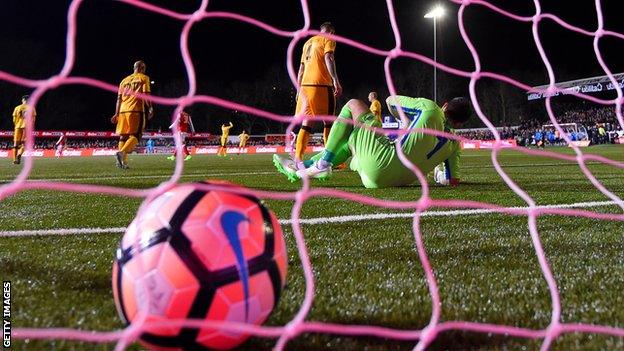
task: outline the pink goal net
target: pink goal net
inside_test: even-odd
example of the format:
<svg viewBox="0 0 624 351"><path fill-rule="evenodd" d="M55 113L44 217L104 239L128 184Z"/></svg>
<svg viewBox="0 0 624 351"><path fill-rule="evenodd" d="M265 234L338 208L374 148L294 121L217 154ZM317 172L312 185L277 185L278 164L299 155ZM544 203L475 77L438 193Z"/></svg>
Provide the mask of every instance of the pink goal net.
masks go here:
<svg viewBox="0 0 624 351"><path fill-rule="evenodd" d="M569 208L539 206L501 167L498 158L502 145L498 131L481 109L476 93L476 83L483 78L495 79L529 92L531 87L506 76L482 70L480 57L465 29L464 14L468 7L480 7L485 11L493 11L512 20L532 25L533 38L548 74L549 86L543 91L548 96L558 91L553 70L539 36L540 22L549 20L566 29L593 38L595 55L602 68L616 88L618 98L606 100L580 93L571 94L598 104L614 106L619 124L624 128L622 91L603 59L599 46L600 40L606 37L624 39L624 35L604 29L601 1L595 0L598 28L585 29L574 26L551 14L542 12L539 0L534 0L535 13L530 16L521 16L501 9L484 0L450 0L458 5L457 16L461 35L473 58L474 70L466 71L435 62L425 55L403 50L392 0L386 0L387 8L396 46L390 50L379 49L338 35L330 36L338 42L371 54L385 57L385 76L391 96L397 94L390 71L390 63L397 58L410 58L431 65L448 73L469 79L470 96L477 115L497 139L491 153L491 161L503 182L528 204L526 208L507 208L495 204L456 200L431 199L426 176L410 163L398 148L402 160L418 177L422 191L420 198L407 202L384 200L327 188L312 188L306 178L299 192L268 192L249 189L241 190L261 198L293 200L292 227L305 278L305 297L294 318L284 326L259 326L191 320L176 320L169 323L189 327L215 327L276 339L275 350L283 350L292 339L303 333L324 333L336 335L366 336L413 341L416 350L424 350L443 332L455 330L542 340L541 348L546 351L558 337L566 333L593 333L624 337L624 327L563 322L559 290L541 242L537 226L537 218L544 215L576 216L605 221L624 221L624 215ZM401 330L369 325L341 325L307 320L315 295L315 282L307 246L302 232L300 215L302 207L308 199L321 196L345 199L372 206L413 211L413 230L415 242L430 294L432 312L428 326L419 330ZM421 215L433 207L483 209L504 214L526 217L533 247L550 294L551 304L551 322L544 330L462 321L441 321L441 310L444 304L440 297L437 280L427 254L420 225ZM181 21L185 24L180 37L180 47L189 83L187 95L176 98L149 97L156 104L177 106L179 110L187 105L203 103L248 113L289 124L289 131L300 122L299 118L274 114L259 108L196 93L196 77L188 46L189 31L197 22L219 18L244 22L275 35L291 39L286 58L288 72L294 85L296 76L292 58L297 43L318 32L310 29L310 11L306 0L300 0L305 25L297 31L286 31L249 17L234 13L210 11L208 0L204 0L196 11L188 14L179 13L138 0L119 0L127 5ZM29 102L34 107L43 94L62 85L88 85L115 93L118 87L92 78L70 76L75 60L75 42L78 11L83 1L73 0L67 13L66 58L63 68L57 75L41 80L33 80L0 70L0 80L34 89ZM0 187L0 200L27 189L44 189L68 192L98 193L153 199L177 184L183 171L183 160L178 157L174 173L169 180L152 189L129 189L98 185L76 184L61 182L27 182L35 159L27 157L21 172L13 181ZM140 321L122 330L107 332L96 332L71 329L40 329L14 328L14 337L20 339L67 339L91 342L115 342L117 350L123 350L138 338L145 325ZM575 162L598 191L624 210L624 202L600 182L587 167L587 161L599 162L624 170L624 164L601 156L585 154L574 145L560 126L551 107L551 98L546 96L545 105L551 122L573 149L574 155L528 149L519 147L514 149L526 154ZM33 121L27 117L27 151L33 148ZM431 133L462 141L458 136L425 130ZM178 153L182 152L180 136L175 136ZM219 185L204 185L209 190Z"/></svg>

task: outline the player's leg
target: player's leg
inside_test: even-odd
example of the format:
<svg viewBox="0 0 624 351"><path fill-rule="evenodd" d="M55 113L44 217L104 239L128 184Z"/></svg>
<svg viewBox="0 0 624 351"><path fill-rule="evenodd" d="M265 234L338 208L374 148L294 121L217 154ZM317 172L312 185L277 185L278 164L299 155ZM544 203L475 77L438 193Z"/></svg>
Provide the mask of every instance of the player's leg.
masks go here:
<svg viewBox="0 0 624 351"><path fill-rule="evenodd" d="M21 156L23 152L23 148L24 130L23 128L15 128L14 131L13 139L14 143L13 148L13 163L16 164L20 164L21 162Z"/></svg>
<svg viewBox="0 0 624 351"><path fill-rule="evenodd" d="M168 160L173 161L174 161L177 155L177 149L174 144L173 150L171 155L167 157Z"/></svg>
<svg viewBox="0 0 624 351"><path fill-rule="evenodd" d="M130 132L124 145L121 150L123 161L122 159L123 168L127 168L128 160L128 156L134 149L139 142L142 136L143 129L145 125L145 117L143 113L128 113L128 123Z"/></svg>
<svg viewBox="0 0 624 351"><path fill-rule="evenodd" d="M185 156L184 160L187 161L191 159L191 156L187 146L186 139L186 133L181 133L181 139L183 151Z"/></svg>
<svg viewBox="0 0 624 351"><path fill-rule="evenodd" d="M177 150L175 146L175 144L173 150L173 151L171 155L167 157L168 160L173 161L175 160L177 154Z"/></svg>
<svg viewBox="0 0 624 351"><path fill-rule="evenodd" d="M299 130L296 141L295 150L295 160L299 163L303 161L306 149L309 143L309 140L312 133L311 120L307 119L303 121L302 125Z"/></svg>
<svg viewBox="0 0 624 351"><path fill-rule="evenodd" d="M128 118L129 128L132 132L129 134L128 138L121 151L123 154L123 168L126 169L128 168L128 155L133 151L140 141L146 124L146 117L145 113L133 113L129 114Z"/></svg>
<svg viewBox="0 0 624 351"><path fill-rule="evenodd" d="M305 171L305 169L313 167L318 161L328 157L330 163L337 165L347 161L351 156L351 152L348 147L349 134L353 129L351 124L340 122L341 119L351 119L353 117L348 103L341 111L339 115L336 123L334 123L325 149L315 155L310 159L302 161L297 161L277 154L273 155L273 162L278 171L286 176L292 183L299 178L298 171ZM297 137L297 143L301 139L301 133ZM357 111L360 112L360 106L356 106Z"/></svg>
<svg viewBox="0 0 624 351"><path fill-rule="evenodd" d="M302 163L307 146L308 146L310 137L312 133L313 120L312 119L316 114L316 110L319 110L319 106L324 102L319 100L326 100L326 96L321 98L321 94L319 94L323 87L301 87L298 97L295 115L310 116L303 121L298 133L295 144L295 159L302 169L303 167Z"/></svg>
<svg viewBox="0 0 624 351"><path fill-rule="evenodd" d="M120 113L118 116L116 128L116 132L119 136L118 151L115 155L116 161L116 166L119 168L123 168L123 149L128 139L128 136L130 132L128 120L128 113Z"/></svg>
<svg viewBox="0 0 624 351"><path fill-rule="evenodd" d="M182 145L184 156L184 160L187 161L191 159L191 156L186 144L184 144Z"/></svg>
<svg viewBox="0 0 624 351"><path fill-rule="evenodd" d="M222 134L220 141L221 145L218 152L218 156L226 156L226 148L227 136L224 134Z"/></svg>
<svg viewBox="0 0 624 351"><path fill-rule="evenodd" d="M122 151L128 139L128 135L124 134L121 134L119 138L118 149L119 151L115 154L116 160L116 166L119 168L123 168L123 160L124 156Z"/></svg>
<svg viewBox="0 0 624 351"><path fill-rule="evenodd" d="M341 146L339 147L333 159L332 164L332 168L333 168L348 161L352 154L347 141ZM305 168L311 167L315 163L323 158L324 154L325 154L324 150L319 152L313 156L309 159L304 161Z"/></svg>
<svg viewBox="0 0 624 351"><path fill-rule="evenodd" d="M17 158L18 164L21 163L21 159L23 155L25 150L26 138L26 133L25 128L20 128L19 143L19 147L17 151Z"/></svg>
<svg viewBox="0 0 624 351"><path fill-rule="evenodd" d="M297 172L300 177L304 175L317 178L326 178L331 172L331 165L337 161L336 157L340 151L343 151L340 156L345 157L344 147L348 142L350 136L354 128L352 124L346 121L355 119L360 116L370 112L367 105L363 101L352 99L343 107L336 121L331 128L327 142L321 158L312 166L304 170Z"/></svg>
<svg viewBox="0 0 624 351"><path fill-rule="evenodd" d="M120 136L118 146L118 151L121 151L124 146L127 139L127 134L129 134L127 118L126 113L120 113L118 116L117 122L116 129L115 133Z"/></svg>
<svg viewBox="0 0 624 351"><path fill-rule="evenodd" d="M353 115L349 103L344 106L339 115L337 121L332 127L333 135L331 131L326 144L326 149L318 153L311 158L302 162L305 168L312 167L315 163L324 158L329 159L332 166L337 166L347 161L351 156L351 152L348 146L349 135L354 127L351 124L339 121L342 119L352 119ZM273 161L278 170L285 175L292 181L298 179L291 166L292 161L287 158L282 157L278 155L274 155ZM361 105L355 102L350 102L358 112L364 111L365 105Z"/></svg>
<svg viewBox="0 0 624 351"><path fill-rule="evenodd" d="M406 168L397 156L395 145L386 135L377 133L371 130L363 128L356 128L352 134L349 141L349 145L354 155L351 164L351 168L359 174L363 185L367 188L380 188L395 185L406 185L411 183L411 176L414 174ZM358 121L369 127L375 127L380 128L381 124L377 119L374 114L370 113L358 117Z"/></svg>
<svg viewBox="0 0 624 351"><path fill-rule="evenodd" d="M123 162L124 166L127 166L128 160L128 156L134 149L138 143L140 138L141 138L141 134L135 134L129 136L121 151L123 154Z"/></svg>
<svg viewBox="0 0 624 351"><path fill-rule="evenodd" d="M335 115L335 96L332 88L327 86L327 112L324 114L331 115ZM323 132L323 140L325 145L327 144L332 125L333 123L330 121L324 121L323 123L324 127Z"/></svg>

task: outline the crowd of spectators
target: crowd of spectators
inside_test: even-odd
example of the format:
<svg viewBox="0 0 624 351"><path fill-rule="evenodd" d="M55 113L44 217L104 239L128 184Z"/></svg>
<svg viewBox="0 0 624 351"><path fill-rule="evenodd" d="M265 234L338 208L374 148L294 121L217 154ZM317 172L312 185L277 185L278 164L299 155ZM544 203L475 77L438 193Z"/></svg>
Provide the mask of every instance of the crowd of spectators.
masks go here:
<svg viewBox="0 0 624 351"><path fill-rule="evenodd" d="M489 130L467 130L463 131L458 129L457 134L458 134L465 138L473 140L493 140L494 138L493 133ZM517 132L516 128L508 127L503 127L498 129L499 134L502 139L512 139L517 136Z"/></svg>
<svg viewBox="0 0 624 351"><path fill-rule="evenodd" d="M592 144L614 143L616 139L624 136L624 131L619 124L613 107L600 107L583 110L566 110L556 115L558 124L576 124L561 127L572 141L588 140ZM506 127L497 128L502 139L516 139L519 145L526 146L565 145L565 138L552 126L548 126L551 122L546 122L535 119L522 119L520 125L513 127ZM489 130L469 130L465 131L458 131L459 135L468 139L477 140L493 140L495 135Z"/></svg>

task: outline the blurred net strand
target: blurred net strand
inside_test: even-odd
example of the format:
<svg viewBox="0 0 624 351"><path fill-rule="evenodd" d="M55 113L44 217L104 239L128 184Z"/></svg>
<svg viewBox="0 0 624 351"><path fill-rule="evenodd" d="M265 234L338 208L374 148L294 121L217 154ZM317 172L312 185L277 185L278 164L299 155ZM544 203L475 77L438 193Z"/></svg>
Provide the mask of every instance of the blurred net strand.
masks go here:
<svg viewBox="0 0 624 351"><path fill-rule="evenodd" d="M420 226L420 214L434 206L445 206L455 208L500 207L496 205L468 201L431 199L425 175L406 159L401 148L396 148L400 158L418 177L423 194L411 207L415 209L413 225L414 238L432 301L432 315L429 323L423 330L401 330L375 326L306 322L314 297L314 279L300 220L301 208L308 198L321 196L336 197L382 207L407 207L407 202L390 204L382 200L329 189L311 189L309 179L304 179L302 189L293 195L249 190L244 191L260 196L285 199L295 197L295 203L292 210L293 230L304 273L306 290L303 302L295 317L284 327L253 326L239 323L196 320L190 319L171 321L166 324L198 328L211 327L236 332L244 332L258 336L278 338L275 350L284 350L289 340L303 333L313 332L342 335L366 335L399 340L419 340L414 349L423 351L442 331L457 330L488 333L543 340L542 349L547 350L560 335L566 333L594 333L624 337L624 328L578 323L562 323L559 292L540 240L536 222L538 216L546 214L574 215L618 221L624 220L622 215L563 209L548 209L541 207L506 174L498 161L498 154L502 146L499 133L481 110L476 94L476 82L482 78L493 78L528 91L532 87L500 74L482 71L479 56L464 27L463 13L469 5L479 5L517 21L532 22L534 41L549 75L549 85L544 92L553 93L563 90L556 87L554 72L539 38L539 21L549 19L566 29L594 37L594 49L598 61L612 83L617 83L603 59L598 44L601 37L608 36L624 39L624 34L604 30L600 0L595 1L599 28L592 32L572 25L549 13L542 13L540 1L534 0L536 15L521 17L481 0L450 0L459 5L458 22L461 34L473 58L476 70L467 72L434 62L426 56L401 50L401 38L392 1L386 0L396 47L389 51L379 50L337 35L329 35L332 39L375 55L386 56L384 67L387 84L392 97L397 95L392 78L390 66L393 59L400 57L413 58L452 74L470 78L469 91L474 108L481 121L490 129L496 140L492 152L492 163L505 183L530 206L519 215L527 215L529 231L537 257L551 296L551 322L546 328L537 330L520 327L463 321L440 322L442 304L434 272L429 261ZM211 18L224 18L245 22L279 36L292 37L287 50L287 69L292 82L296 82L292 58L296 44L308 36L320 33L310 29L310 13L306 0L301 0L304 28L294 32L283 31L250 17L228 12L207 12L208 0L203 0L198 10L191 14L183 14L140 1L119 0L123 3L186 22L180 36L180 48L189 81L189 93L179 98L147 97L153 102L166 105L175 105L177 113L186 105L201 102L226 108L243 110L261 117L289 123L289 132L300 121L300 117L294 119L215 97L196 95L196 79L194 66L188 47L188 36L193 25L201 20ZM85 185L57 182L26 182L31 172L34 158L26 156L23 168L13 182L0 187L0 200L25 189L45 189L76 192L103 193L152 199L176 184L183 170L183 164L178 156L174 173L168 181L153 189L138 190L95 185ZM42 95L49 90L68 84L88 85L116 93L118 87L90 78L69 76L75 60L76 19L82 0L73 0L69 7L65 63L60 73L46 80L31 80L0 71L0 80L35 88L28 104L35 106ZM141 321L117 332L95 332L54 328L44 329L22 328L14 329L16 338L47 339L61 338L94 342L117 342L116 350L122 350L139 336L143 329L156 323ZM596 189L624 208L623 201L601 184L586 167L585 161L589 159L599 161L617 168L624 168L624 164L599 156L583 154L579 148L572 145L565 133L561 134L577 155L573 158ZM624 100L619 85L615 84L617 99L604 100L580 93L571 94L583 99L605 105L615 104L617 120L624 128L621 107ZM538 151L515 148L527 154L569 160L573 159L554 152ZM28 113L26 151L32 151L34 138L32 117ZM556 129L562 131L550 105L551 97L547 96L545 102L549 117ZM177 132L174 138L177 150L181 152L181 139ZM174 113L172 120L175 126L178 122ZM139 215L146 209L143 205L139 210ZM407 117L399 110L403 121ZM220 188L207 184L206 188ZM432 135L437 131L425 131ZM149 291L146 296L151 299Z"/></svg>

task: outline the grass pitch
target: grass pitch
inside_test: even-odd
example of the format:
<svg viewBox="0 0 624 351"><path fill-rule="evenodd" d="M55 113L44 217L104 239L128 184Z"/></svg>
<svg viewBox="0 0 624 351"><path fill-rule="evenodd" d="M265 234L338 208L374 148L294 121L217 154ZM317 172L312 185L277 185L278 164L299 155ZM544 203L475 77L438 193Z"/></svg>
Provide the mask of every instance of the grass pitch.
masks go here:
<svg viewBox="0 0 624 351"><path fill-rule="evenodd" d="M550 321L550 298L530 240L526 217L493 214L422 217L422 230L427 251L438 280L442 302L442 321L463 320L543 329ZM303 226L316 280L316 299L308 320L350 324L365 324L417 330L427 325L431 312L431 302L415 247L410 218L401 218ZM113 255L121 234L106 233L62 236L0 237L0 275L13 283L13 327L68 327L89 330L111 330L123 327L114 308L110 280ZM624 223L545 215L538 220L538 229L561 293L563 322L581 322L624 327L624 240ZM0 231L70 228L105 228L126 227L142 200L106 195L27 190L0 202ZM527 156L517 152L503 152L499 158L508 174L541 205L563 204L609 200L592 186L575 163ZM171 175L174 165L162 156L131 156L131 169L124 172L113 167L113 158L74 158L37 160L31 178L132 188L151 188ZM227 158L195 157L185 164L184 182L213 178L224 179L252 188L274 191L295 191L301 185L291 183L275 172L269 155L233 155ZM467 151L462 160L462 178L466 183L456 188L432 186L431 197L482 201L507 206L527 206L503 183L491 164L489 151ZM416 343L369 338L353 338L305 333L288 344L290 350L411 350ZM541 341L464 332L447 332L438 336L431 350L472 350L539 349ZM286 289L268 324L283 325L293 317L303 300L304 281L291 228L284 226L289 256L289 272ZM420 187L364 190L355 172L336 172L329 181L313 184L391 200L414 200L420 196ZM302 218L395 212L332 198L312 198L304 205ZM556 340L553 349L611 350L624 348L623 338L583 334L567 334ZM44 341L13 341L15 350L112 350L115 344L93 344L60 340ZM624 170L593 163L589 167L597 178L615 194L624 198ZM624 146L603 146L583 150L624 162ZM289 218L293 202L270 200L266 202L281 220ZM8 159L0 162L0 182L7 183L19 172ZM246 350L269 350L274 340L253 338L241 347ZM602 212L622 212L614 205L587 209ZM562 148L557 152L572 153Z"/></svg>

